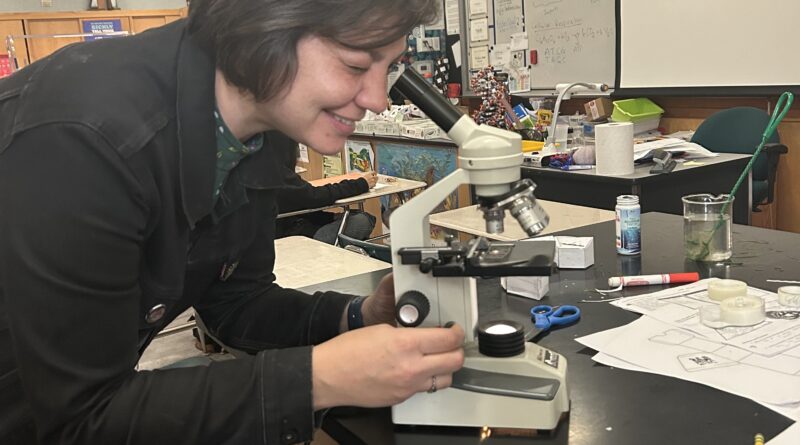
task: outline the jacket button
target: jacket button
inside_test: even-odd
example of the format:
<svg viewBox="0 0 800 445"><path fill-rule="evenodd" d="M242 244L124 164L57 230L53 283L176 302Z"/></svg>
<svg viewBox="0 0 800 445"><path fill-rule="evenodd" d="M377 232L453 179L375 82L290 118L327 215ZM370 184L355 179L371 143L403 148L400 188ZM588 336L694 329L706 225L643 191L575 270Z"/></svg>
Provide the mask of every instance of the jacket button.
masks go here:
<svg viewBox="0 0 800 445"><path fill-rule="evenodd" d="M165 315L166 311L166 306L163 304L158 304L150 309L145 317L145 321L151 324L155 323L161 319Z"/></svg>

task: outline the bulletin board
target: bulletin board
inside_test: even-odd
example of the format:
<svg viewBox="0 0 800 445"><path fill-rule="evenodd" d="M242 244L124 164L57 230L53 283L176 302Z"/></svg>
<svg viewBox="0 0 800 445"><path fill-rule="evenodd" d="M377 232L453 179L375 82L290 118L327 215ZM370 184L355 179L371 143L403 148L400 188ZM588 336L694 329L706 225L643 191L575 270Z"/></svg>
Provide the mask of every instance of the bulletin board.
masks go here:
<svg viewBox="0 0 800 445"><path fill-rule="evenodd" d="M467 30L469 46L469 70L477 70L490 65L509 74L509 88L512 93L533 90L553 90L556 84L575 82L600 82L614 86L616 74L616 0L464 0L467 10Z"/></svg>
<svg viewBox="0 0 800 445"><path fill-rule="evenodd" d="M457 54L453 54L454 44L458 42L459 23L458 18L458 0L443 0L439 0L440 13L437 22L418 26L414 28L408 38L408 51L401 61L407 67L411 67L424 76L428 73L434 74L436 69L436 61L443 58L447 63L447 82L455 82L460 83L461 79L460 70L460 49ZM455 12L452 7L453 1L455 1ZM451 32L455 32L455 36L451 36Z"/></svg>

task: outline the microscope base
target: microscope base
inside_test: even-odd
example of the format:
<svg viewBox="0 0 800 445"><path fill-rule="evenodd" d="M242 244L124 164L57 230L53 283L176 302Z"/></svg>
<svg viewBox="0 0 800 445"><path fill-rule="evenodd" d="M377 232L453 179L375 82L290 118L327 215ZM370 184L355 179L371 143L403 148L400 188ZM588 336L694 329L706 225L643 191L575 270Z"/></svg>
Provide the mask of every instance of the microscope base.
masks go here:
<svg viewBox="0 0 800 445"><path fill-rule="evenodd" d="M472 375L493 374L493 378L485 379L483 383L494 384L495 388L476 389L475 381L482 387L480 379L472 380L462 374L454 379L454 386L434 393L421 393L392 408L392 416L394 424L411 425L427 425L552 430L556 428L563 413L569 412L569 401L566 382L567 363L564 357L537 345L529 342L523 354L505 358L488 357L479 353L475 343L466 347L464 368ZM533 386L524 387L526 378L532 378ZM473 389L468 390L456 388L465 385ZM535 379L544 384L538 386ZM510 390L518 395L508 394Z"/></svg>

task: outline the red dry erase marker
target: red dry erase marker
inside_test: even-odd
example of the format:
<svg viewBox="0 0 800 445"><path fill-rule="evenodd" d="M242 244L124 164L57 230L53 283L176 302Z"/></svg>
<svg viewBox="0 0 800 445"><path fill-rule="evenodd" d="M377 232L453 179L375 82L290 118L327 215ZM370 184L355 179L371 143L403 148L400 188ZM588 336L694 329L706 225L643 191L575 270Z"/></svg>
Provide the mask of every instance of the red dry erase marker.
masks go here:
<svg viewBox="0 0 800 445"><path fill-rule="evenodd" d="M609 287L628 286L657 285L675 283L691 283L699 280L699 273L693 272L691 273L676 273L652 275L620 277L610 277L608 281Z"/></svg>

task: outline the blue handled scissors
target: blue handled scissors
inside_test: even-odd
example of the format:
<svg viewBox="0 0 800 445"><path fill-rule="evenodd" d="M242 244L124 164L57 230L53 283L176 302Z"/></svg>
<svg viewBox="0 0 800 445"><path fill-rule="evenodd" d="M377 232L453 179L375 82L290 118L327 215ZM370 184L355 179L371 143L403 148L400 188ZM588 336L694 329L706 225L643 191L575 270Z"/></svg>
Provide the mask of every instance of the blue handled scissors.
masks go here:
<svg viewBox="0 0 800 445"><path fill-rule="evenodd" d="M531 309L531 316L533 320L535 329L527 336L529 340L535 338L544 332L549 330L555 326L564 326L572 324L580 320L581 312L578 307L571 305L564 305L555 307L547 305L539 305Z"/></svg>

